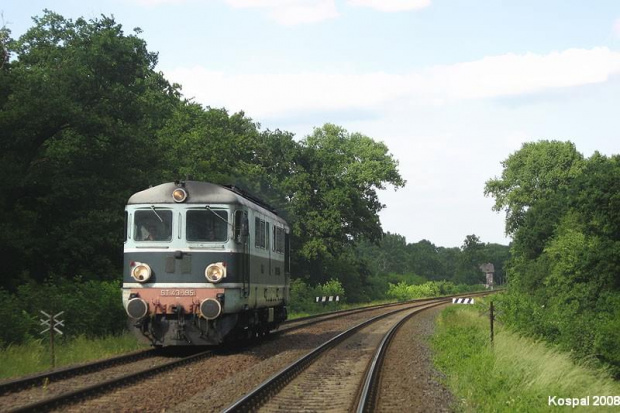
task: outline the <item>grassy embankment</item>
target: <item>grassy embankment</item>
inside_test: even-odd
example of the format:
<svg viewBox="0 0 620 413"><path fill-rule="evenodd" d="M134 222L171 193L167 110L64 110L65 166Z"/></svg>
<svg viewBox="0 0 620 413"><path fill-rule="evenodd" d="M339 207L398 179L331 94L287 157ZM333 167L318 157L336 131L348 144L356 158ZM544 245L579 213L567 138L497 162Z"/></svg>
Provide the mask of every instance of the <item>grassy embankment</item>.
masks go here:
<svg viewBox="0 0 620 413"><path fill-rule="evenodd" d="M148 348L148 345L139 344L137 340L133 334L128 333L120 336L112 336L94 339L88 339L84 337L78 337L67 341L59 340L55 343L56 368L122 354L141 349ZM49 341L45 340L34 340L28 343L19 345L12 345L0 351L0 380L8 378L23 376L46 371L50 369L51 361Z"/></svg>
<svg viewBox="0 0 620 413"><path fill-rule="evenodd" d="M562 353L541 342L522 337L495 324L495 337L492 346L490 340L488 314L481 316L480 308L465 306L452 306L443 311L438 320L437 330L431 341L435 354L435 364L446 376L446 383L457 399L455 411L472 412L531 412L562 411L595 412L620 411L620 383L613 380L607 372L588 363L574 364L567 353ZM597 402L608 406L595 406ZM586 401L589 405L583 406Z"/></svg>

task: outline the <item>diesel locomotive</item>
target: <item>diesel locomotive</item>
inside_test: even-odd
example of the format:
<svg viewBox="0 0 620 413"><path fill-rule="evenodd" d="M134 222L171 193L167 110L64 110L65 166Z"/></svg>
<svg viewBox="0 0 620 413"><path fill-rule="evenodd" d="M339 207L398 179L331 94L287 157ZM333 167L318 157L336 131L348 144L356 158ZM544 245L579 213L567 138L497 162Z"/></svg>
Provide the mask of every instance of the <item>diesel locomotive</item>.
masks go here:
<svg viewBox="0 0 620 413"><path fill-rule="evenodd" d="M126 206L126 228L122 295L123 303L133 329L156 346L197 345L216 345L226 341L263 335L274 329L286 319L290 285L289 246L290 227L271 207L257 198L237 188L196 181L177 181L156 186L134 194L129 199Z"/></svg>

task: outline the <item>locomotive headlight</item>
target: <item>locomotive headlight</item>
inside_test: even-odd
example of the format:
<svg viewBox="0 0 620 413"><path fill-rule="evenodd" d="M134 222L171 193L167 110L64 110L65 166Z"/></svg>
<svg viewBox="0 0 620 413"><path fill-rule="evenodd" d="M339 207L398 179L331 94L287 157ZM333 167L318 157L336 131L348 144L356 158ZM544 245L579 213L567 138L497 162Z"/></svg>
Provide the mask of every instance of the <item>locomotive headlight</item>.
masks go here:
<svg viewBox="0 0 620 413"><path fill-rule="evenodd" d="M222 313L222 308L221 304L218 300L211 298L207 298L201 302L199 309L200 309L200 313L205 319L212 320L218 317Z"/></svg>
<svg viewBox="0 0 620 413"><path fill-rule="evenodd" d="M142 299L135 297L128 301L126 308L126 311L129 316L134 319L141 319L147 315L148 311L148 303Z"/></svg>
<svg viewBox="0 0 620 413"><path fill-rule="evenodd" d="M222 261L217 263L213 263L206 267L205 272L205 276L207 280L213 283L217 283L226 277L226 265Z"/></svg>
<svg viewBox="0 0 620 413"><path fill-rule="evenodd" d="M187 199L188 195L185 189L181 188L178 188L173 191L172 196L174 201L178 203L184 202Z"/></svg>
<svg viewBox="0 0 620 413"><path fill-rule="evenodd" d="M136 262L134 266L131 271L131 275L136 281L141 282L145 282L151 277L152 273L151 269L149 265L145 263Z"/></svg>

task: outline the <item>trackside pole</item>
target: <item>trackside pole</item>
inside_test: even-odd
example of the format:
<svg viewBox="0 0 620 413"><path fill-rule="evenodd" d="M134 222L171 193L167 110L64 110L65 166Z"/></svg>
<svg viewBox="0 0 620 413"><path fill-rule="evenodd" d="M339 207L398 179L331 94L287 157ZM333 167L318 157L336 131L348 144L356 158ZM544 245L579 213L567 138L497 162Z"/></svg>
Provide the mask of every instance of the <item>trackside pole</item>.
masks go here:
<svg viewBox="0 0 620 413"><path fill-rule="evenodd" d="M490 301L490 339L491 343L493 343L494 337L494 310L493 301Z"/></svg>
<svg viewBox="0 0 620 413"><path fill-rule="evenodd" d="M41 335L49 331L50 333L50 344L51 364L51 368L54 369L55 367L55 360L54 337L56 332L61 335L63 334L59 327L64 327L64 320L58 320L59 316L63 314L64 310L56 314L49 314L41 310L40 311L43 315L47 317L47 319L40 319L41 326L47 327L45 330L41 331Z"/></svg>

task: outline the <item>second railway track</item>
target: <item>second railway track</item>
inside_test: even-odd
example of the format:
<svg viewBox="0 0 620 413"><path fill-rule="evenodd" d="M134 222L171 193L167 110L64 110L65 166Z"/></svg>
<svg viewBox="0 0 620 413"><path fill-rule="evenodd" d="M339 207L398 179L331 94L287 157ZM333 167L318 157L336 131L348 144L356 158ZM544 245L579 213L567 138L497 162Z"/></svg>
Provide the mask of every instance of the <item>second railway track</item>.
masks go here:
<svg viewBox="0 0 620 413"><path fill-rule="evenodd" d="M377 381L382 359L378 354L388 341L383 338L393 332L400 321L423 310L447 303L447 300L438 300L404 309L394 310L366 321L338 335L307 355L293 363L226 409L227 413L259 410L263 412L314 411L371 411L375 404Z"/></svg>

